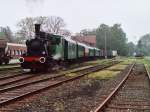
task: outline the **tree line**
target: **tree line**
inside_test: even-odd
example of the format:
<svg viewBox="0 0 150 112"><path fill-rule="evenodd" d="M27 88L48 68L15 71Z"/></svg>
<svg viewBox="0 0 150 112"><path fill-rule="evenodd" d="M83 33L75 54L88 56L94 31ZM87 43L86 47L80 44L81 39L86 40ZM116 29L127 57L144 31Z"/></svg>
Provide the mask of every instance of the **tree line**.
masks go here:
<svg viewBox="0 0 150 112"><path fill-rule="evenodd" d="M70 31L65 28L66 24L62 18L61 17L53 16L48 16L50 17L44 16L40 16L38 17L27 17L20 20L16 25L18 30L14 34L13 36L12 33L9 27L2 27L0 28L5 29L1 31L4 32L7 37L9 38L10 42L14 42L21 43L24 41L22 40L30 39L34 37L34 33L35 27L34 29L34 24L41 24L41 30L46 32L48 33L64 35L66 36L71 35Z"/></svg>
<svg viewBox="0 0 150 112"><path fill-rule="evenodd" d="M142 36L141 36L137 44L137 47L136 52L139 53L144 54L146 56L150 56L150 34L146 34Z"/></svg>
<svg viewBox="0 0 150 112"><path fill-rule="evenodd" d="M96 35L96 46L101 49L105 49L105 46L107 50L117 50L119 55L123 56L127 56L133 54L134 50L134 44L132 42L128 42L127 39L126 34L121 27L121 25L119 24L115 24L112 26L107 25L105 24L101 24L100 26L96 28L91 30L87 29L85 29L81 30L80 34L85 35Z"/></svg>
<svg viewBox="0 0 150 112"><path fill-rule="evenodd" d="M105 25L107 24L102 24L97 27L98 28L90 29L84 29L82 30L78 33L76 34L85 35L96 35L96 47L100 48L101 49L105 49L105 45L107 50L117 50L119 55L124 56L131 56L135 53L134 52L138 53L142 53L145 55L150 55L150 34L147 34L143 36L139 39L138 44L136 45L132 42L128 42L126 35L126 34L121 27L121 24L114 24L113 26ZM46 33L62 34L60 35L70 36L71 34L71 32L67 29L66 28L66 24L64 20L60 17L52 16L47 17L45 16L41 16L37 17L27 17L20 20L16 25L18 29L14 36L11 30L8 26L6 27L0 27L0 32L4 32L5 34L11 42L16 42L18 43L23 41L21 40L24 40L29 39L34 37L34 24L37 23L42 24L41 29L42 30L48 32Z"/></svg>

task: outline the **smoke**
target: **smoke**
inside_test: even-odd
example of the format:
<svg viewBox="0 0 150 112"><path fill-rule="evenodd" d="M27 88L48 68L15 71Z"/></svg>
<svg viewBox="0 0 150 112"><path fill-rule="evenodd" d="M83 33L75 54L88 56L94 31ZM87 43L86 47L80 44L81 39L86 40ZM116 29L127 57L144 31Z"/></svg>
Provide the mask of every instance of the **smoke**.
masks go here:
<svg viewBox="0 0 150 112"><path fill-rule="evenodd" d="M31 14L35 13L39 12L37 13L42 13L43 3L44 5L45 0L25 0L26 6Z"/></svg>
<svg viewBox="0 0 150 112"><path fill-rule="evenodd" d="M58 60L62 57L61 56L60 54L57 54L53 56L53 59Z"/></svg>
<svg viewBox="0 0 150 112"><path fill-rule="evenodd" d="M43 0L25 0L27 4L28 3L43 3L45 1Z"/></svg>

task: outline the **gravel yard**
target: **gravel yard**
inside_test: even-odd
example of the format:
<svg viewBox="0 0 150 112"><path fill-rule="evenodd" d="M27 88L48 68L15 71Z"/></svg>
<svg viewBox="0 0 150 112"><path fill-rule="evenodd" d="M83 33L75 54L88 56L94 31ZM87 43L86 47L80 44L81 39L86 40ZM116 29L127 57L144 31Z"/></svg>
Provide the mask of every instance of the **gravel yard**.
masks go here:
<svg viewBox="0 0 150 112"><path fill-rule="evenodd" d="M63 84L63 85L52 89L43 93L39 94L37 94L36 98L32 98L32 102L27 103L29 104L23 104L25 105L21 108L15 109L16 111L14 112L88 112L100 103L100 97L102 92L105 91L110 88L110 86L116 83L116 79L119 79L121 75L122 74L117 74L119 75L116 75L112 78L102 78L104 79L96 78L91 78L87 76L83 78L69 83ZM125 72L127 69L124 71Z"/></svg>

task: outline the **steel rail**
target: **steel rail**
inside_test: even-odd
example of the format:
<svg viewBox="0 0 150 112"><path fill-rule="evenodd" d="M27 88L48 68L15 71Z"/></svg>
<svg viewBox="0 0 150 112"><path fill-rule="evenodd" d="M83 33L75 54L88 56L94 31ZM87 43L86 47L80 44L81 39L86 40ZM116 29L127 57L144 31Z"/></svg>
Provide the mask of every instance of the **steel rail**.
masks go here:
<svg viewBox="0 0 150 112"><path fill-rule="evenodd" d="M17 69L22 67L18 66L14 66L14 67L2 68L0 68L0 72L8 70L12 70Z"/></svg>
<svg viewBox="0 0 150 112"><path fill-rule="evenodd" d="M147 68L145 64L144 63L144 67L146 71L147 76L148 76L150 82L150 73L149 73Z"/></svg>
<svg viewBox="0 0 150 112"><path fill-rule="evenodd" d="M4 92L9 90L21 87L26 86L28 85L37 83L49 80L53 78L56 78L61 77L66 75L66 74L79 72L85 70L89 68L93 68L92 67L88 67L88 68L81 69L79 70L75 70L68 72L57 75L56 76L43 79L31 82L28 82L24 84L14 85L16 86L9 87L2 89L0 89L0 92ZM40 75L36 76L38 75L34 75L32 76L31 76L24 78L13 81L11 81L7 83L1 84L0 87L15 83L21 81L22 81L35 77L42 76ZM97 66L99 65L94 65Z"/></svg>
<svg viewBox="0 0 150 112"><path fill-rule="evenodd" d="M127 79L129 75L132 71L132 70L135 65L135 63L133 63L128 72L123 79L119 84L108 96L94 111L90 111L93 112L99 112L103 110L107 104L117 92L123 85Z"/></svg>
<svg viewBox="0 0 150 112"><path fill-rule="evenodd" d="M19 73L17 74L9 76L1 77L0 76L0 81L5 80L11 78L12 78L26 74L28 73Z"/></svg>
<svg viewBox="0 0 150 112"><path fill-rule="evenodd" d="M90 69L88 68L86 72L84 69L84 72L79 74L80 75L67 79L65 79L61 81L53 81L55 82L49 85L44 85L46 86L39 88L41 89L34 90L30 92L27 92L23 94L17 96L17 95L12 98L10 98L0 102L0 107L8 104L14 101L16 101L28 96L32 95L39 92L46 90L50 88L56 87L68 82L70 82L74 80L78 79L85 76L86 75L90 74L90 73L98 71L112 66L115 64L109 64L111 65L100 66L102 65L91 67Z"/></svg>
<svg viewBox="0 0 150 112"><path fill-rule="evenodd" d="M47 78L41 79L31 82L27 82L23 84L16 85L9 87L5 87L7 88L0 89L0 93L8 91L13 89L22 87L26 86L37 83L46 81L56 78L65 76L67 74L73 73L80 72L89 68L90 68L92 67L88 67L88 68L77 70L64 73L54 76ZM96 66L97 66L97 65L96 64ZM27 79L28 79L28 78L27 77Z"/></svg>
<svg viewBox="0 0 150 112"><path fill-rule="evenodd" d="M31 75L27 76L26 74L26 77L22 75L21 74L22 77L18 79L4 83L0 84L0 87L5 86L18 82L29 79L34 77L38 77L40 75Z"/></svg>

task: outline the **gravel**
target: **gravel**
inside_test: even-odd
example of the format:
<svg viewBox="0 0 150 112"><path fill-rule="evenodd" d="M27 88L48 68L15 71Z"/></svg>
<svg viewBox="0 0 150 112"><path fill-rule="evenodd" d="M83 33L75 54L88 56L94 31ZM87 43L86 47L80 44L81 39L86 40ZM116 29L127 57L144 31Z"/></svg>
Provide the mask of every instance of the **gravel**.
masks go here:
<svg viewBox="0 0 150 112"><path fill-rule="evenodd" d="M114 86L117 82L116 80L120 80L122 76L128 69L127 67L123 72L118 75L117 76L110 79L91 79L86 76L86 77L64 84L63 85L46 91L42 93L36 95L36 98L32 98L32 101L28 102L30 103L25 103L23 107L17 109L16 108L14 112L88 112L95 107L101 102L100 97L104 91L105 91L109 90L112 85Z"/></svg>

